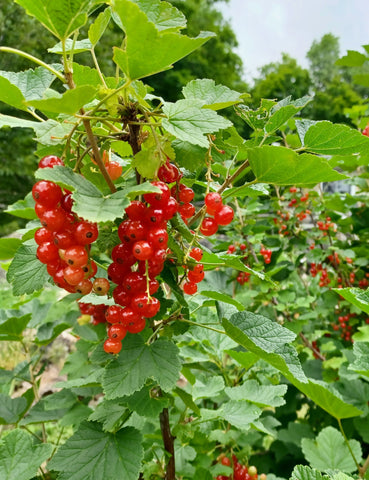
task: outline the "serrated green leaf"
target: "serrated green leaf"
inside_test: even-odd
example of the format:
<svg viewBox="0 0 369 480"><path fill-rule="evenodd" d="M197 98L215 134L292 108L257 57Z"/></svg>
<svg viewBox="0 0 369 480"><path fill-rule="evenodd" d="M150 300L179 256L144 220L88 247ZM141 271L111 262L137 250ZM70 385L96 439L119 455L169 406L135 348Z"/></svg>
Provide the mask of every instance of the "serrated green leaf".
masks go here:
<svg viewBox="0 0 369 480"><path fill-rule="evenodd" d="M342 57L335 62L336 65L350 67L361 66L368 60L367 56L359 52L351 50L347 50L347 54Z"/></svg>
<svg viewBox="0 0 369 480"><path fill-rule="evenodd" d="M369 314L369 290L364 291L358 288L344 288L340 289L332 289L346 300L357 307L365 313Z"/></svg>
<svg viewBox="0 0 369 480"><path fill-rule="evenodd" d="M77 395L66 389L64 389L58 392L54 393L47 396L43 399L46 411L64 408L70 408L76 403L77 399Z"/></svg>
<svg viewBox="0 0 369 480"><path fill-rule="evenodd" d="M307 380L299 362L296 351L289 343L293 341L295 337L294 333L265 317L246 311L233 314L228 321L228 319L223 320L224 327L228 335L234 340L272 365L286 375L295 377L301 380L301 382L306 382Z"/></svg>
<svg viewBox="0 0 369 480"><path fill-rule="evenodd" d="M150 387L145 387L142 389L134 393L129 397L124 397L125 402L131 410L137 412L138 415L150 418L157 418L163 409L169 406L169 399L161 396L151 395Z"/></svg>
<svg viewBox="0 0 369 480"><path fill-rule="evenodd" d="M42 67L19 72L10 72L0 71L0 76L8 79L12 84L18 88L26 100L30 100L42 98L44 92L48 89L55 78L54 74ZM54 69L60 67L59 65L53 65ZM25 109L25 105L23 103L23 109Z"/></svg>
<svg viewBox="0 0 369 480"><path fill-rule="evenodd" d="M0 114L0 128L4 127L19 128L29 128L33 129L37 128L40 124L40 122L32 121L20 118L7 115Z"/></svg>
<svg viewBox="0 0 369 480"><path fill-rule="evenodd" d="M227 350L226 353L232 358L237 361L240 365L244 367L246 371L250 369L258 360L259 359L257 355L251 352L240 352L232 350Z"/></svg>
<svg viewBox="0 0 369 480"><path fill-rule="evenodd" d="M355 342L353 348L353 352L355 357L355 361L349 365L348 369L369 377L369 342Z"/></svg>
<svg viewBox="0 0 369 480"><path fill-rule="evenodd" d="M16 253L7 273L7 279L12 285L14 295L28 294L41 289L49 278L46 268L46 265L43 264L36 258L37 246L35 242L32 240L24 243Z"/></svg>
<svg viewBox="0 0 369 480"><path fill-rule="evenodd" d="M27 401L24 397L12 398L7 395L0 393L0 425L9 424L14 424L18 422L27 407Z"/></svg>
<svg viewBox="0 0 369 480"><path fill-rule="evenodd" d="M248 150L248 156L251 167L256 177L257 182L278 185L310 186L318 183L345 179L348 177L332 169L326 160L315 155L305 154L299 155L293 151L284 147L270 146L264 146L262 147L256 147Z"/></svg>
<svg viewBox="0 0 369 480"><path fill-rule="evenodd" d="M313 98L309 96L306 96L295 101L291 101L290 97L279 102L271 109L270 113L270 117L264 127L264 131L269 135L276 131L283 125L292 117L297 113L303 109Z"/></svg>
<svg viewBox="0 0 369 480"><path fill-rule="evenodd" d="M178 353L178 348L174 343L162 338L147 346L139 335L128 335L124 340L123 347L119 357L111 362L106 369L106 372L103 378L102 383L107 398L112 399L126 395L129 395L142 388L147 379L152 378L156 380L163 390L167 390L173 387L178 379L181 366Z"/></svg>
<svg viewBox="0 0 369 480"><path fill-rule="evenodd" d="M138 5L128 0L113 0L112 5L113 11L117 13L123 28L126 34L126 41L125 50L114 46L114 60L128 78L132 80L139 79L171 68L172 64L184 57L202 45L214 35L209 32L202 32L197 38L190 38L184 35L172 32L159 32L156 27L140 9Z"/></svg>
<svg viewBox="0 0 369 480"><path fill-rule="evenodd" d="M164 118L162 122L164 128L179 139L203 147L207 148L209 144L206 134L214 133L221 129L225 129L231 126L231 122L209 109L202 109L198 102L193 100L180 100L175 103L166 102L163 107L163 111L167 118Z"/></svg>
<svg viewBox="0 0 369 480"><path fill-rule="evenodd" d="M263 407L268 406L277 407L285 404L286 403L283 397L287 391L287 385L261 385L255 380L249 380L240 386L232 387L226 387L225 392L231 400L245 400Z"/></svg>
<svg viewBox="0 0 369 480"><path fill-rule="evenodd" d="M307 466L303 465L297 465L294 469L291 475L290 480L324 480L324 478L321 473L317 470Z"/></svg>
<svg viewBox="0 0 369 480"><path fill-rule="evenodd" d="M88 37L91 43L95 46L98 42L104 33L110 21L111 17L111 8L109 7L99 14L95 20L90 26L88 32Z"/></svg>
<svg viewBox="0 0 369 480"><path fill-rule="evenodd" d="M259 418L262 413L262 410L256 406L246 401L241 400L237 401L230 400L223 405L221 411L219 412L223 418L233 425L241 430L248 430L253 422Z"/></svg>
<svg viewBox="0 0 369 480"><path fill-rule="evenodd" d="M46 99L28 101L27 104L32 106L42 111L57 113L73 114L80 110L83 106L91 101L94 97L96 93L96 88L90 85L82 85L67 91L62 94L55 92L54 96Z"/></svg>
<svg viewBox="0 0 369 480"><path fill-rule="evenodd" d="M304 140L304 148L311 152L324 155L347 155L364 152L367 152L369 148L369 138L364 135L357 130L353 129L346 125L334 124L328 121L320 121L311 126L306 132Z"/></svg>
<svg viewBox="0 0 369 480"><path fill-rule="evenodd" d="M244 185L242 186L229 188L224 191L221 198L225 199L229 197L243 198L247 196L250 197L256 197L262 195L269 195L268 185L260 183L261 184L249 185Z"/></svg>
<svg viewBox="0 0 369 480"><path fill-rule="evenodd" d="M99 0L60 0L51 2L47 0L16 0L16 2L23 7L30 16L36 17L38 21L42 23L51 33L61 40L66 39L73 33L81 27L87 22L87 14L92 8L100 2Z"/></svg>
<svg viewBox="0 0 369 480"><path fill-rule="evenodd" d="M230 89L223 85L216 85L214 80L210 79L196 79L188 83L182 90L183 95L186 99L199 101L203 108L209 108L213 110L217 110L225 108L241 102L242 101L240 93Z"/></svg>
<svg viewBox="0 0 369 480"><path fill-rule="evenodd" d="M13 204L7 206L7 209L4 211L7 213L14 216L27 219L32 220L37 218L34 208L35 203L33 199L31 192L23 200L19 200Z"/></svg>
<svg viewBox="0 0 369 480"><path fill-rule="evenodd" d="M93 421L97 421L102 423L104 431L111 431L118 428L124 417L126 416L127 410L124 400L118 399L112 400L108 400L104 399L104 401L98 404L96 408L93 413L89 416L88 420Z"/></svg>
<svg viewBox="0 0 369 480"><path fill-rule="evenodd" d="M153 179L162 161L160 153L155 146L148 149L143 149L136 154L132 162L132 167L135 168L142 177L150 179Z"/></svg>
<svg viewBox="0 0 369 480"><path fill-rule="evenodd" d="M49 468L60 472L58 480L87 480L96 479L115 480L120 477L126 480L137 480L143 456L142 441L140 433L135 429L131 427L121 429L115 434L103 432L99 424L88 422L83 422L75 433L62 445L49 463Z"/></svg>
<svg viewBox="0 0 369 480"><path fill-rule="evenodd" d="M196 415L200 416L201 414L200 410L196 404L195 404L191 395L187 392L178 387L177 386L174 390L175 394L177 394L181 399L186 406L193 411Z"/></svg>
<svg viewBox="0 0 369 480"><path fill-rule="evenodd" d="M186 19L183 13L168 2L157 0L133 0L146 15L150 22L154 23L159 32L165 30L178 31L186 26Z"/></svg>
<svg viewBox="0 0 369 480"><path fill-rule="evenodd" d="M233 305L240 311L244 310L245 308L242 304L233 298L229 295L221 292L215 291L207 291L203 290L198 293L201 295L215 300Z"/></svg>
<svg viewBox="0 0 369 480"><path fill-rule="evenodd" d="M28 411L26 416L20 420L19 425L22 426L33 424L57 421L61 419L68 412L69 408L63 408L48 410L46 411L44 399L32 406L32 408Z"/></svg>
<svg viewBox="0 0 369 480"><path fill-rule="evenodd" d="M51 119L44 122L35 123L32 127L36 134L37 140L40 144L53 146L54 145L64 144L67 137L70 133L73 126L67 123L61 123Z"/></svg>
<svg viewBox="0 0 369 480"><path fill-rule="evenodd" d="M22 93L17 86L12 84L9 80L1 75L2 72L0 72L0 101L5 103L11 106L21 110L28 111L24 103L24 97Z"/></svg>
<svg viewBox="0 0 369 480"><path fill-rule="evenodd" d="M20 239L16 238L0 238L0 260L5 260L13 258L13 257L18 249L22 243Z"/></svg>
<svg viewBox="0 0 369 480"><path fill-rule="evenodd" d="M67 39L65 42L65 52L70 54L73 50L74 55L75 54L91 50L92 46L91 41L90 43L89 39L85 39L74 41L71 39ZM61 42L57 43L59 44L54 45L54 47L48 49L48 52L52 53L63 54L63 47Z"/></svg>
<svg viewBox="0 0 369 480"><path fill-rule="evenodd" d="M5 438L0 441L0 478L3 480L30 480L35 476L40 465L51 455L53 445L47 444L34 445L32 436L23 430L17 429L10 432Z"/></svg>
<svg viewBox="0 0 369 480"><path fill-rule="evenodd" d="M204 378L197 378L192 390L192 395L195 400L202 398L212 398L219 394L223 391L225 386L223 378L219 376L213 376L209 378L208 377Z"/></svg>
<svg viewBox="0 0 369 480"><path fill-rule="evenodd" d="M31 313L24 314L21 310L0 310L0 340L5 341L18 341L22 340L23 336L22 334L29 322L31 318Z"/></svg>
<svg viewBox="0 0 369 480"><path fill-rule="evenodd" d="M303 452L306 458L312 467L322 471L330 469L335 469L350 473L356 471L356 466L343 437L341 433L334 428L329 426L323 429L316 438L315 440L304 438L301 443ZM360 443L355 440L349 440L350 447L359 463L362 455Z"/></svg>
<svg viewBox="0 0 369 480"><path fill-rule="evenodd" d="M185 142L177 139L178 140L174 140L172 144L175 152L176 160L179 166L183 167L192 172L204 167L207 149L193 144L189 142Z"/></svg>

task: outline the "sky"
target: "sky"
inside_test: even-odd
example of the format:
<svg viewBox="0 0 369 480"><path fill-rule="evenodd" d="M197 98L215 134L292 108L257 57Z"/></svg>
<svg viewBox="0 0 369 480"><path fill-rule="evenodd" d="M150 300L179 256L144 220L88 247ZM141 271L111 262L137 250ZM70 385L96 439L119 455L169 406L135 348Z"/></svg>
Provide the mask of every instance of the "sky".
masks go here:
<svg viewBox="0 0 369 480"><path fill-rule="evenodd" d="M331 33L340 38L340 51L342 56L348 50L361 50L361 45L369 44L369 4L367 0L232 0L228 3L218 3L217 7L223 14L224 18L230 22L240 44L236 51L243 61L245 73L245 79L249 82L258 75L258 68L266 64L281 59L281 53L285 52L297 60L300 65L307 68L306 54L314 40L319 40L325 33Z"/></svg>

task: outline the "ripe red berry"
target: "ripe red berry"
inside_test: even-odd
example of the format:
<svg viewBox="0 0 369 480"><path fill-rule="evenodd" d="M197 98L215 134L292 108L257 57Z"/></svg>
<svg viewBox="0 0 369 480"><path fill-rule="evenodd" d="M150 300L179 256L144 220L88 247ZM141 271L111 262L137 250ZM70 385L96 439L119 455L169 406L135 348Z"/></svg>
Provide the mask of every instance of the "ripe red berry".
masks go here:
<svg viewBox="0 0 369 480"><path fill-rule="evenodd" d="M126 335L127 331L127 329L122 325L117 323L111 325L108 330L108 337L111 339L119 340L123 340Z"/></svg>
<svg viewBox="0 0 369 480"><path fill-rule="evenodd" d="M146 324L146 320L145 318L141 318L139 321L134 323L127 326L127 329L130 333L135 334L139 333L140 332L145 328Z"/></svg>
<svg viewBox="0 0 369 480"><path fill-rule="evenodd" d="M180 215L184 218L188 218L192 217L195 213L195 206L190 203L183 203L183 204L179 206L178 211Z"/></svg>
<svg viewBox="0 0 369 480"><path fill-rule="evenodd" d="M84 280L85 274L82 268L78 267L74 267L67 265L64 269L63 274L64 272L64 278L65 280L68 284L76 286L77 285Z"/></svg>
<svg viewBox="0 0 369 480"><path fill-rule="evenodd" d="M98 229L96 223L86 222L84 221L77 224L74 234L76 240L78 244L85 245L90 244L94 242L98 237Z"/></svg>
<svg viewBox="0 0 369 480"><path fill-rule="evenodd" d="M113 294L113 298L115 302L119 305L124 306L129 306L131 302L131 295L125 291L121 285L119 285L114 289Z"/></svg>
<svg viewBox="0 0 369 480"><path fill-rule="evenodd" d="M34 237L37 244L40 245L44 243L50 243L54 241L54 237L52 233L50 231L43 227L42 227L37 230L36 231Z"/></svg>
<svg viewBox="0 0 369 480"><path fill-rule="evenodd" d="M49 208L54 208L61 200L63 194L61 188L56 184L50 181L41 180L34 185L32 189L32 195L35 201L36 202Z"/></svg>
<svg viewBox="0 0 369 480"><path fill-rule="evenodd" d="M121 341L120 340L108 338L104 343L104 347L103 347L105 352L111 354L117 354L121 351L122 347Z"/></svg>
<svg viewBox="0 0 369 480"><path fill-rule="evenodd" d="M129 307L128 307L123 309L120 322L123 326L127 328L131 325L137 323L141 322L142 315L131 308Z"/></svg>
<svg viewBox="0 0 369 480"><path fill-rule="evenodd" d="M72 195L71 193L67 193L62 196L61 202L61 206L66 212L70 212L72 211L73 203Z"/></svg>
<svg viewBox="0 0 369 480"><path fill-rule="evenodd" d="M150 298L152 299L148 303L145 310L144 315L144 317L148 318L152 318L153 317L159 312L160 308L160 302L157 298L153 297Z"/></svg>
<svg viewBox="0 0 369 480"><path fill-rule="evenodd" d="M109 292L110 286L110 282L105 278L103 278L99 277L94 280L93 285L93 290L95 294L100 295L105 295Z"/></svg>
<svg viewBox="0 0 369 480"><path fill-rule="evenodd" d="M153 249L149 242L142 240L141 241L135 242L133 246L132 252L136 259L141 260L147 260L153 256Z"/></svg>
<svg viewBox="0 0 369 480"><path fill-rule="evenodd" d="M107 173L108 173L110 177L113 181L121 177L123 170L122 166L117 162L115 161L110 161L106 166Z"/></svg>
<svg viewBox="0 0 369 480"><path fill-rule="evenodd" d="M185 294L192 295L196 293L197 291L197 284L193 282L189 281L188 281L183 284L183 290Z"/></svg>
<svg viewBox="0 0 369 480"><path fill-rule="evenodd" d="M127 265L114 262L109 265L107 272L108 276L110 280L118 285L122 283L127 275L131 272L130 268Z"/></svg>
<svg viewBox="0 0 369 480"><path fill-rule="evenodd" d="M151 244L153 249L165 249L167 248L168 240L168 234L165 228L154 228L149 230L147 237L147 241Z"/></svg>
<svg viewBox="0 0 369 480"><path fill-rule="evenodd" d="M168 187L164 182L160 181L155 181L150 183L161 190L161 193L156 192L144 194L144 200L148 203L153 207L158 208L164 208L167 203L169 199L170 195L170 191Z"/></svg>
<svg viewBox="0 0 369 480"><path fill-rule="evenodd" d="M205 275L204 271L203 271L200 273L196 273L192 271L189 271L187 277L188 275L188 278L189 282L196 283L194 284L199 283L203 280Z"/></svg>
<svg viewBox="0 0 369 480"><path fill-rule="evenodd" d="M138 293L143 292L146 290L146 279L143 275L138 272L130 272L125 278L122 283L123 290L130 294L134 294Z"/></svg>
<svg viewBox="0 0 369 480"><path fill-rule="evenodd" d="M129 267L133 265L137 260L134 256L132 252L132 248L130 244L123 243L114 247L112 251L112 258L113 262L115 262L121 265L126 265L124 266Z"/></svg>
<svg viewBox="0 0 369 480"><path fill-rule="evenodd" d="M213 212L216 212L222 208L223 204L222 198L220 194L216 192L209 192L205 197L205 204L208 209Z"/></svg>
<svg viewBox="0 0 369 480"><path fill-rule="evenodd" d="M201 248L196 247L192 249L189 255L190 255L190 257L195 259L195 260L199 261L201 260L203 255L203 250L202 252Z"/></svg>
<svg viewBox="0 0 369 480"><path fill-rule="evenodd" d="M217 232L218 228L218 224L215 219L209 217L205 217L202 222L201 225L200 229L201 233L205 236L209 236L213 235Z"/></svg>
<svg viewBox="0 0 369 480"><path fill-rule="evenodd" d="M147 225L151 228L155 227L159 227L163 224L164 220L164 214L163 209L156 208L152 206L146 209L144 218Z"/></svg>
<svg viewBox="0 0 369 480"><path fill-rule="evenodd" d="M81 267L87 264L88 260L88 254L85 248L82 246L77 245L66 249L64 256L65 262L74 267Z"/></svg>
<svg viewBox="0 0 369 480"><path fill-rule="evenodd" d="M38 246L36 255L40 262L46 264L55 262L59 260L59 252L57 247L52 243L51 242L47 242L42 244Z"/></svg>
<svg viewBox="0 0 369 480"><path fill-rule="evenodd" d="M51 168L57 165L64 165L62 160L58 157L54 155L49 155L40 159L39 163L38 164L38 168Z"/></svg>
<svg viewBox="0 0 369 480"><path fill-rule="evenodd" d="M66 215L63 209L59 208L54 208L56 209L47 210L41 215L40 220L41 224L50 231L55 232L62 230L65 226L66 220Z"/></svg>
<svg viewBox="0 0 369 480"><path fill-rule="evenodd" d="M170 197L163 211L164 216L164 220L170 220L177 212L179 208L178 203L173 197Z"/></svg>
<svg viewBox="0 0 369 480"><path fill-rule="evenodd" d="M76 292L82 294L82 295L86 295L90 293L92 290L92 283L90 280L86 279L84 279L77 285L76 286Z"/></svg>
<svg viewBox="0 0 369 480"><path fill-rule="evenodd" d="M219 210L214 214L214 219L217 223L219 225L227 225L231 223L234 217L234 212L232 208L227 205L225 205Z"/></svg>
<svg viewBox="0 0 369 480"><path fill-rule="evenodd" d="M179 193L179 199L181 202L188 203L192 201L194 197L194 192L191 188L187 187L185 187L181 189Z"/></svg>
<svg viewBox="0 0 369 480"><path fill-rule="evenodd" d="M126 214L128 215L129 219L134 220L140 220L143 218L146 208L145 204L143 202L139 201L132 201L129 206L125 209Z"/></svg>
<svg viewBox="0 0 369 480"><path fill-rule="evenodd" d="M105 317L108 322L113 324L114 323L122 323L121 320L122 320L123 312L124 309L122 307L115 305L111 306L109 306L105 313Z"/></svg>
<svg viewBox="0 0 369 480"><path fill-rule="evenodd" d="M179 179L180 173L178 169L174 164L167 162L159 167L158 172L158 179L166 183L172 183L178 180Z"/></svg>
<svg viewBox="0 0 369 480"><path fill-rule="evenodd" d="M54 237L53 241L56 246L60 249L66 249L76 244L73 234L69 231L65 230L58 232L54 233Z"/></svg>
<svg viewBox="0 0 369 480"><path fill-rule="evenodd" d="M137 313L142 316L145 316L146 311L149 301L149 299L146 293L142 293L135 295L132 299L131 306L133 310Z"/></svg>

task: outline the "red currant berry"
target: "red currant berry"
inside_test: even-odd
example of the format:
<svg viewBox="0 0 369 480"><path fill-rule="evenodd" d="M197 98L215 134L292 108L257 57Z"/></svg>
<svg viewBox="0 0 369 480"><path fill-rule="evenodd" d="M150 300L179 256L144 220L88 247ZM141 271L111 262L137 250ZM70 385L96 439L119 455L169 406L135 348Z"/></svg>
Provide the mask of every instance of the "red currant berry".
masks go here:
<svg viewBox="0 0 369 480"><path fill-rule="evenodd" d="M211 236L215 234L217 232L218 228L218 224L215 220L215 219L209 217L205 217L202 222L201 225L200 229L201 233L205 236Z"/></svg>
<svg viewBox="0 0 369 480"><path fill-rule="evenodd" d="M194 192L191 188L187 187L185 187L179 191L179 199L181 202L188 203L192 201L194 197Z"/></svg>
<svg viewBox="0 0 369 480"><path fill-rule="evenodd" d="M40 159L39 163L38 164L38 168L51 168L57 165L64 165L63 161L58 157L54 155L49 155Z"/></svg>
<svg viewBox="0 0 369 480"><path fill-rule="evenodd" d="M140 322L142 316L137 312L128 306L127 308L123 309L121 317L121 323L123 326L128 328L131 325Z"/></svg>
<svg viewBox="0 0 369 480"><path fill-rule="evenodd" d="M155 181L151 183L153 186L158 187L161 191L161 193L156 192L144 194L144 198L146 202L150 204L153 207L157 208L161 208L165 207L168 201L170 196L170 192L168 187L164 182L160 181Z"/></svg>
<svg viewBox="0 0 369 480"><path fill-rule="evenodd" d="M64 258L66 263L67 263L71 266L76 267L81 267L86 265L88 261L88 254L85 248L82 246L76 245L78 246L73 246L65 250Z"/></svg>
<svg viewBox="0 0 369 480"><path fill-rule="evenodd" d="M123 290L130 294L134 294L138 293L143 292L146 290L146 279L143 275L138 272L132 272L127 275L122 283Z"/></svg>
<svg viewBox="0 0 369 480"><path fill-rule="evenodd" d="M104 346L103 347L105 352L111 354L117 354L121 351L122 347L121 341L117 339L113 339L109 338L104 342Z"/></svg>
<svg viewBox="0 0 369 480"><path fill-rule="evenodd" d="M178 209L179 214L184 218L188 218L192 217L195 213L195 206L190 203L185 203L181 205L180 205Z"/></svg>
<svg viewBox="0 0 369 480"><path fill-rule="evenodd" d="M124 309L122 307L115 305L111 306L109 306L105 313L105 317L108 322L113 324L114 323L121 323L122 318Z"/></svg>
<svg viewBox="0 0 369 480"><path fill-rule="evenodd" d="M211 211L216 212L222 208L223 204L222 198L220 194L216 192L209 192L205 197L205 204L207 208Z"/></svg>
<svg viewBox="0 0 369 480"><path fill-rule="evenodd" d="M35 212L38 218L41 218L44 213L49 209L43 205L36 203L35 206Z"/></svg>
<svg viewBox="0 0 369 480"><path fill-rule="evenodd" d="M63 209L59 208L54 209L45 211L40 218L41 224L50 231L55 232L62 230L65 226L66 220L66 215Z"/></svg>
<svg viewBox="0 0 369 480"><path fill-rule="evenodd" d="M192 249L189 255L191 256L189 257L196 259L194 260L200 261L202 259L203 255L203 250L202 252L201 248L196 247Z"/></svg>
<svg viewBox="0 0 369 480"><path fill-rule="evenodd" d="M150 295L152 295L158 291L160 285L158 281L155 279L150 279L149 284L149 291Z"/></svg>
<svg viewBox="0 0 369 480"><path fill-rule="evenodd" d="M59 258L59 254L58 249L53 243L49 242L48 243L44 243L38 246L37 251L37 257L40 262L45 264L58 262Z"/></svg>
<svg viewBox="0 0 369 480"><path fill-rule="evenodd" d="M56 246L60 249L66 249L74 245L75 245L75 240L73 234L69 231L61 231L56 233L55 232L53 241Z"/></svg>
<svg viewBox="0 0 369 480"><path fill-rule="evenodd" d="M50 243L54 241L54 237L52 233L50 231L43 227L42 227L37 230L36 231L34 237L37 244L40 245L44 243Z"/></svg>
<svg viewBox="0 0 369 480"><path fill-rule="evenodd" d="M178 180L180 175L180 173L178 169L174 164L167 162L165 164L161 165L158 171L158 179L166 183L172 183Z"/></svg>
<svg viewBox="0 0 369 480"><path fill-rule="evenodd" d="M157 298L153 297L151 297L151 300L147 305L144 316L147 318L151 318L153 317L159 312L160 308L160 302Z"/></svg>
<svg viewBox="0 0 369 480"><path fill-rule="evenodd" d="M139 321L134 323L127 326L127 330L132 334L136 334L141 332L145 328L146 324L146 320L145 318L141 318Z"/></svg>
<svg viewBox="0 0 369 480"><path fill-rule="evenodd" d="M149 301L148 297L146 293L142 293L135 295L132 299L131 306L133 310L137 313L142 316L145 316L146 311Z"/></svg>
<svg viewBox="0 0 369 480"><path fill-rule="evenodd" d="M64 194L61 200L61 207L67 212L71 212L72 210L73 204L74 202L72 198L72 194L70 193L66 194Z"/></svg>
<svg viewBox="0 0 369 480"><path fill-rule="evenodd" d="M167 251L163 249L160 249L155 251L151 258L152 258L153 262L160 263L164 263L167 257Z"/></svg>
<svg viewBox="0 0 369 480"><path fill-rule="evenodd" d="M196 293L197 291L197 284L189 281L183 284L183 289L184 293L188 295L192 295Z"/></svg>
<svg viewBox="0 0 369 480"><path fill-rule="evenodd" d="M110 176L111 180L116 180L121 177L123 170L122 166L117 162L115 161L110 161L105 167L109 176Z"/></svg>
<svg viewBox="0 0 369 480"><path fill-rule="evenodd" d="M177 213L179 206L178 207L178 202L172 197L170 197L164 210L163 211L164 216L164 220L169 220Z"/></svg>
<svg viewBox="0 0 369 480"><path fill-rule="evenodd" d="M103 278L99 277L101 278L96 278L93 283L93 292L98 295L105 295L109 292L110 286L110 282L105 278Z"/></svg>
<svg viewBox="0 0 369 480"><path fill-rule="evenodd" d="M108 277L111 281L118 285L122 283L127 275L131 272L130 267L124 264L121 264L113 262L109 266L107 271Z"/></svg>
<svg viewBox="0 0 369 480"><path fill-rule="evenodd" d="M188 274L188 278L189 282L196 283L194 284L199 283L203 280L205 275L204 271L203 271L200 273L195 273L191 271L189 271Z"/></svg>
<svg viewBox="0 0 369 480"><path fill-rule="evenodd" d="M144 203L140 201L132 201L130 205L125 209L126 214L128 215L129 219L134 220L141 220L143 217L145 213L146 207Z"/></svg>
<svg viewBox="0 0 369 480"><path fill-rule="evenodd" d="M78 244L85 245L90 244L94 242L98 237L98 229L95 223L86 222L82 222L77 225L74 234L76 240Z"/></svg>
<svg viewBox="0 0 369 480"><path fill-rule="evenodd" d="M117 263L129 267L136 263L137 259L134 256L132 252L132 247L128 244L123 243L114 247L112 251L112 260Z"/></svg>
<svg viewBox="0 0 369 480"><path fill-rule="evenodd" d="M160 227L162 224L164 220L164 214L162 209L157 208L153 207L150 207L146 209L145 214L145 223L151 227Z"/></svg>
<svg viewBox="0 0 369 480"><path fill-rule="evenodd" d="M127 331L127 329L122 325L117 323L111 325L108 330L108 337L111 339L119 340L123 340L126 335Z"/></svg>
<svg viewBox="0 0 369 480"><path fill-rule="evenodd" d="M113 294L113 298L115 302L119 305L124 306L129 306L131 302L131 295L126 292L121 285L119 285L114 289Z"/></svg>
<svg viewBox="0 0 369 480"><path fill-rule="evenodd" d="M147 237L148 242L151 244L153 249L165 249L167 248L168 240L168 234L165 228L154 228L149 230Z"/></svg>
<svg viewBox="0 0 369 480"><path fill-rule="evenodd" d="M152 257L153 253L153 251L152 247L149 242L143 240L134 243L132 253L133 251L133 254L137 260L147 260Z"/></svg>
<svg viewBox="0 0 369 480"><path fill-rule="evenodd" d="M68 265L68 266L64 268L64 278L67 283L74 286L78 285L78 284L84 280L85 273L84 272L82 268L78 267L73 267Z"/></svg>
<svg viewBox="0 0 369 480"><path fill-rule="evenodd" d="M234 212L232 208L227 205L225 205L219 210L215 213L214 218L218 225L227 225L231 223L234 217Z"/></svg>
<svg viewBox="0 0 369 480"><path fill-rule="evenodd" d="M56 261L52 263L48 263L47 266L47 270L48 274L52 277L54 277L54 276L61 267L59 260L56 260Z"/></svg>
<svg viewBox="0 0 369 480"><path fill-rule="evenodd" d="M77 286L76 284L76 292L82 294L82 295L86 295L90 293L92 290L92 286L93 286L91 281L87 279L83 279Z"/></svg>
<svg viewBox="0 0 369 480"><path fill-rule="evenodd" d="M32 195L35 201L36 202L45 206L49 208L53 208L61 201L62 197L62 191L60 187L56 184L50 181L41 180L34 185L32 189Z"/></svg>

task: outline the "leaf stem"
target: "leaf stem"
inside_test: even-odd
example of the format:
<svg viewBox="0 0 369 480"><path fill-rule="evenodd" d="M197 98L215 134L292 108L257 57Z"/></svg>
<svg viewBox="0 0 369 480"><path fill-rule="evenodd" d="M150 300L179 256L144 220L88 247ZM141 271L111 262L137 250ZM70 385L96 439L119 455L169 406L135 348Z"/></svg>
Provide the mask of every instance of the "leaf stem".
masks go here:
<svg viewBox="0 0 369 480"><path fill-rule="evenodd" d="M226 334L226 332L221 330L210 327L209 326L204 324L198 323L185 319L180 319L180 321L191 324L192 325L199 327L205 328L216 332L222 334Z"/></svg>
<svg viewBox="0 0 369 480"><path fill-rule="evenodd" d="M52 73L64 83L68 83L65 77L59 72L52 67L36 57L20 50L14 48L1 46L0 49L0 53L1 51L9 53L13 53L28 59L33 62L43 67Z"/></svg>
<svg viewBox="0 0 369 480"><path fill-rule="evenodd" d="M357 468L358 472L360 472L360 467L358 462L354 454L350 444L344 431L342 424L341 419L337 418L340 430L344 438L344 440L347 446L352 457Z"/></svg>
<svg viewBox="0 0 369 480"><path fill-rule="evenodd" d="M100 78L105 88L108 88L106 84L105 80L100 68L95 52L94 47L92 47L90 51L97 71Z"/></svg>

